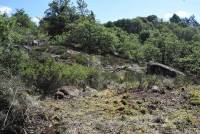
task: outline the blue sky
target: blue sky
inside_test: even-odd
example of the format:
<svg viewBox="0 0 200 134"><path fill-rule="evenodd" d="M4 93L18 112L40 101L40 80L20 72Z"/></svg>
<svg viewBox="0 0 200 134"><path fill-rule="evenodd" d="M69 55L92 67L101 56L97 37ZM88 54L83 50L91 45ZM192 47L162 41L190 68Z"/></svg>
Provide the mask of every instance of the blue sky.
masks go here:
<svg viewBox="0 0 200 134"><path fill-rule="evenodd" d="M154 14L166 20L174 13L177 13L179 16L184 17L188 17L193 14L195 15L198 21L200 21L200 0L86 0L89 9L93 10L96 15L96 18L101 22L105 22L111 20L111 21L116 20L122 18L133 18L139 16L146 16ZM34 19L32 20L37 21L36 17L41 17L44 15L44 11L48 8L48 3L52 0L0 0L0 12L9 12L7 13L14 12L16 8L17 9L24 8L29 14ZM75 0L71 1L75 3Z"/></svg>

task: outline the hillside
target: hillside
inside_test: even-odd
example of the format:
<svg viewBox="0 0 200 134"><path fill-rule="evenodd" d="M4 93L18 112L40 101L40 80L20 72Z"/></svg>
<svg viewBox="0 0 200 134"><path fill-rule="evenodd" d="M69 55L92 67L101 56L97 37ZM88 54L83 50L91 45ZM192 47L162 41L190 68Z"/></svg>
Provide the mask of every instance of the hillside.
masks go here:
<svg viewBox="0 0 200 134"><path fill-rule="evenodd" d="M97 134L124 134L141 133L149 134L153 133L170 134L196 134L200 133L200 35L200 26L193 16L186 18L181 18L175 14L166 22L154 15L143 17L139 17L132 19L123 19L102 24L97 21L93 12L87 8L87 4L82 0L77 0L77 5L73 5L69 0L55 0L49 3L49 9L47 9L44 16L40 21L39 26L32 22L28 14L22 9L18 10L10 16L5 14L0 16L0 119L0 134L7 134Z"/></svg>

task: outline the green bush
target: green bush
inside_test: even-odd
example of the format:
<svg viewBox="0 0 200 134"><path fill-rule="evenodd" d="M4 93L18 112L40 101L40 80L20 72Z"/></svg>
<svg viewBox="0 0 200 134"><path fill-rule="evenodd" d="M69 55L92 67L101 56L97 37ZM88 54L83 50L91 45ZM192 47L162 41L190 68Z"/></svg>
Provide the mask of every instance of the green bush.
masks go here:
<svg viewBox="0 0 200 134"><path fill-rule="evenodd" d="M101 25L87 20L82 21L81 19L74 27L70 32L70 34L67 41L73 44L80 44L82 49L88 52L103 53L113 53L115 49L114 47L117 43L118 42L117 38L113 33L113 32Z"/></svg>
<svg viewBox="0 0 200 134"><path fill-rule="evenodd" d="M144 59L147 61L158 61L161 56L159 48L156 47L152 44L145 44L142 48L142 49L144 55Z"/></svg>
<svg viewBox="0 0 200 134"><path fill-rule="evenodd" d="M86 56L82 54L79 54L74 56L76 63L84 65L87 65L89 62L89 58Z"/></svg>
<svg viewBox="0 0 200 134"><path fill-rule="evenodd" d="M191 91L189 95L189 100L192 105L200 105L200 90L196 89L196 90Z"/></svg>
<svg viewBox="0 0 200 134"><path fill-rule="evenodd" d="M109 81L113 80L113 81L115 80L111 78L114 78L111 73L107 72L93 71L95 72L90 73L87 79L87 84L91 87L95 89L100 89L98 90L105 89L106 89L107 86Z"/></svg>
<svg viewBox="0 0 200 134"><path fill-rule="evenodd" d="M85 67L77 64L71 65L66 65L57 63L53 60L48 59L42 63L35 61L36 62L31 61L31 63L24 64L21 69L21 74L28 83L33 84L37 87L44 90L41 90L42 93L46 94L50 93L60 86L65 84L74 85L78 85L86 82L87 79L90 74L96 71L94 68Z"/></svg>
<svg viewBox="0 0 200 134"><path fill-rule="evenodd" d="M55 45L61 45L66 46L67 44L67 42L66 41L69 35L69 33L62 33L61 35L57 35L50 40L50 44L53 45L57 46Z"/></svg>
<svg viewBox="0 0 200 134"><path fill-rule="evenodd" d="M51 90L47 91L49 89L56 88L54 87L59 86L61 81L60 81L62 76L61 71L62 73L62 67L59 65L55 64L53 60L46 60L48 61L44 61L44 63L41 63L37 61L30 61L30 63L25 63L27 64L22 65L21 70L21 74L28 83L33 84L37 87L45 90L43 90L45 93L50 91Z"/></svg>
<svg viewBox="0 0 200 134"><path fill-rule="evenodd" d="M19 69L20 69L21 64L22 64L27 61L29 57L27 53L26 54L23 50L12 48L13 47L7 48L9 47L5 48L4 48L0 54L1 57L0 58L1 63L5 68L9 69L15 74L17 74Z"/></svg>
<svg viewBox="0 0 200 134"><path fill-rule="evenodd" d="M63 75L65 82L66 80L68 84L81 84L82 82L86 82L87 79L89 75L97 71L96 70L96 69L88 67L85 67L77 64L73 64L75 65L69 66L70 65L63 67Z"/></svg>
<svg viewBox="0 0 200 134"><path fill-rule="evenodd" d="M67 50L64 46L60 46L56 45L58 46L49 46L47 51L52 54L60 55L64 54Z"/></svg>

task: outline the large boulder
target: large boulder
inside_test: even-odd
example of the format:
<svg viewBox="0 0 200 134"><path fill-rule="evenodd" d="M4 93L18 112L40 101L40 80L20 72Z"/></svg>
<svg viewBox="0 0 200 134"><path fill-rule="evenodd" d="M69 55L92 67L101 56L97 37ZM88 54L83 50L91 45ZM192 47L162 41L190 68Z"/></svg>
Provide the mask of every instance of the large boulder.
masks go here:
<svg viewBox="0 0 200 134"><path fill-rule="evenodd" d="M150 61L147 65L147 74L154 74L166 76L175 77L179 75L184 76L185 74L171 67L167 66L163 64L151 62Z"/></svg>

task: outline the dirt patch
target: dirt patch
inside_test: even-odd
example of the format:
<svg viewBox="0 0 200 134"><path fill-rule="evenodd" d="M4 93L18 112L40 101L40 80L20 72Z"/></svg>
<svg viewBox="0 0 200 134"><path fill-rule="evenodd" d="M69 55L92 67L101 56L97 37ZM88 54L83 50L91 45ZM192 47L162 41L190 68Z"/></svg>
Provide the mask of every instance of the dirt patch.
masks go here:
<svg viewBox="0 0 200 134"><path fill-rule="evenodd" d="M142 90L131 90L125 93L118 94L116 90L105 90L103 91L95 92L89 96L84 96L63 101L63 100L56 101L52 99L46 100L42 102L43 107L47 112L51 113L49 119L53 122L53 126L56 126L60 133L77 133L86 134L90 133L94 134L113 133L120 133L124 134L131 133L183 133L188 132L192 133L199 132L200 123L198 119L200 117L198 112L199 108L194 108L189 105L187 100L184 96L187 92L180 90L175 90L167 91L163 94L157 93L153 93L149 90L146 91Z"/></svg>

